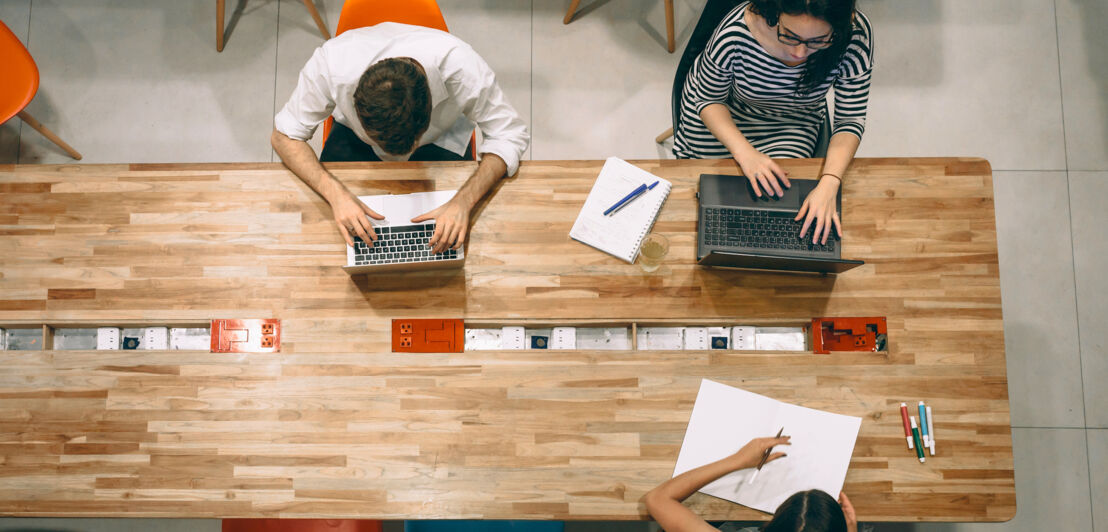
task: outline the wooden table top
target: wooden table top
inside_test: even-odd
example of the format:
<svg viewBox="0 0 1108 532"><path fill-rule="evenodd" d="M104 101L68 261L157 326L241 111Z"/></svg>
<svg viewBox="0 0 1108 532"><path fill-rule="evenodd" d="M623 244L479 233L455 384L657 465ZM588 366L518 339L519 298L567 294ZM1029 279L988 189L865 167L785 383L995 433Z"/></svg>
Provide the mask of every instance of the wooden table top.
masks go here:
<svg viewBox="0 0 1108 532"><path fill-rule="evenodd" d="M1015 515L1015 493L991 171L983 159L858 159L846 178L843 255L867 263L837 278L706 269L693 265L696 179L700 173L738 173L729 161L637 161L640 166L675 183L654 230L668 236L672 247L663 267L652 275L568 238L568 232L603 161L527 162L481 209L472 228L465 271L350 277L341 270L345 251L326 204L279 164L0 166L0 323L278 317L284 321L281 353L232 355L201 352L81 351L0 352L0 515L85 516L647 519L641 496L671 475L700 381L705 377L789 402L864 418L845 485L862 521L1002 521ZM637 320L735 318L734 323L868 315L888 316L889 353L849 353L515 351L417 355L390 353L389 322L396 317ZM360 195L456 188L472 170L473 163L334 164L335 173ZM897 405L923 399L935 408L938 455L921 465L906 448ZM759 512L697 493L686 503L707 519L765 519ZM783 161L794 177L817 174L814 160Z"/></svg>

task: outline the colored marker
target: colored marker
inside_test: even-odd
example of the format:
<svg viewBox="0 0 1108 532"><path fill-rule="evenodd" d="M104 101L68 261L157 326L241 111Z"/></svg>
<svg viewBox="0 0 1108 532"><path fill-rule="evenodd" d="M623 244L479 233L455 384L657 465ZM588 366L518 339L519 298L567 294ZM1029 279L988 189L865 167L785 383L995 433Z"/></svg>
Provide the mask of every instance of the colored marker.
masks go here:
<svg viewBox="0 0 1108 532"><path fill-rule="evenodd" d="M929 433L927 419L924 402L920 400L918 406L920 429L924 446L925 447L929 447Z"/></svg>
<svg viewBox="0 0 1108 532"><path fill-rule="evenodd" d="M901 414L902 416L903 426L907 442L908 449L913 449L913 442L912 435L909 423L909 417L907 409L906 403L901 403L900 408Z"/></svg>
<svg viewBox="0 0 1108 532"><path fill-rule="evenodd" d="M917 457L921 463L925 463L925 458L922 447L919 430L914 416L910 417L912 436L915 442Z"/></svg>
<svg viewBox="0 0 1108 532"><path fill-rule="evenodd" d="M930 455L934 457L935 451L935 439L933 425L933 418L932 409L929 405L927 408L926 406L927 422L927 429L929 433L929 447Z"/></svg>

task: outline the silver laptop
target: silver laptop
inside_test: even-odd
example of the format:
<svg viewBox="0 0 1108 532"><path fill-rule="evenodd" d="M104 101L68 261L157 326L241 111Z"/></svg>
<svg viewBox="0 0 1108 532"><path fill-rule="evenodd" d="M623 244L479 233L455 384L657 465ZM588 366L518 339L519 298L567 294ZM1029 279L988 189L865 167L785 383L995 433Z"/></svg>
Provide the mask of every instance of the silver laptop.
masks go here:
<svg viewBox="0 0 1108 532"><path fill-rule="evenodd" d="M434 269L461 268L464 264L464 249L455 250L449 249L439 253L432 253L428 243L435 230L435 221L412 223L411 219L438 207L452 198L456 191L449 190L396 195L362 196L358 198L376 212L385 216L385 220L371 220L378 238L371 246L355 236L355 246L347 246L347 262L343 269L350 274L367 274L383 272L408 271Z"/></svg>

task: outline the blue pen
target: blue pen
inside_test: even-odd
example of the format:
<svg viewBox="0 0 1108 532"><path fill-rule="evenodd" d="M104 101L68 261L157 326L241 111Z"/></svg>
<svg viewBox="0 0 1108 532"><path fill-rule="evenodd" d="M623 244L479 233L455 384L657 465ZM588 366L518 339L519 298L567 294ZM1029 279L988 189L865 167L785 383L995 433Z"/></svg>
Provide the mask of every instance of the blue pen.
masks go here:
<svg viewBox="0 0 1108 532"><path fill-rule="evenodd" d="M920 419L920 429L922 436L924 446L929 448L929 433L925 405L923 401L919 401L918 408Z"/></svg>
<svg viewBox="0 0 1108 532"><path fill-rule="evenodd" d="M636 198L646 192L653 189L657 185L659 181L656 181L649 186L642 184L625 197L611 207L602 214L606 216L617 211L631 202Z"/></svg>

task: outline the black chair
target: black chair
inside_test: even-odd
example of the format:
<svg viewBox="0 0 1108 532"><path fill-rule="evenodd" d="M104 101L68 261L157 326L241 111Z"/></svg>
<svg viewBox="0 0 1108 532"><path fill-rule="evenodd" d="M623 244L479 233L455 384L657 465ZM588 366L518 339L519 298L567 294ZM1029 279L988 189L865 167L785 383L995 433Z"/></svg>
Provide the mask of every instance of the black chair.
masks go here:
<svg viewBox="0 0 1108 532"><path fill-rule="evenodd" d="M706 46L709 40L724 17L744 0L708 0L692 33L679 61L672 86L671 95L672 128L654 139L660 144L667 138L675 133L679 127L681 94L691 66ZM813 157L818 158L825 157L830 135L830 123L829 114L825 113L824 121L821 125Z"/></svg>

